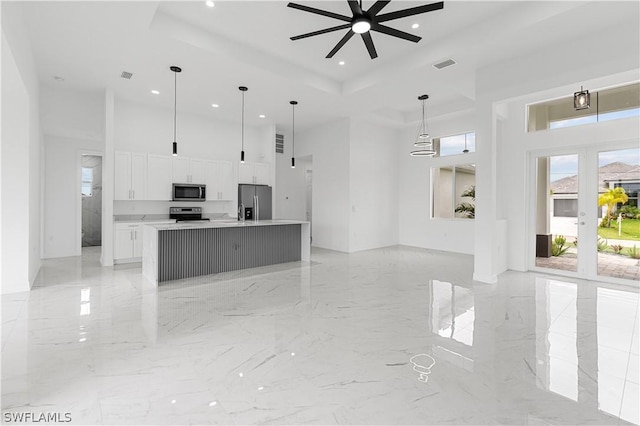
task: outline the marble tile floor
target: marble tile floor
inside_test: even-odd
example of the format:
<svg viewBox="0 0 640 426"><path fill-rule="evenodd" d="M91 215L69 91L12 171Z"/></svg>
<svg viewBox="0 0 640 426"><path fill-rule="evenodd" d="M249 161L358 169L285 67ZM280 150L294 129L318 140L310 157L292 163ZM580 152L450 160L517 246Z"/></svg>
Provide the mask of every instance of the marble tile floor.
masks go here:
<svg viewBox="0 0 640 426"><path fill-rule="evenodd" d="M103 268L98 263L99 250L86 248L82 257L46 260L32 292L2 297L2 422L18 423L15 416L68 415L72 424L386 424L626 425L639 423L639 335L638 289L529 273L505 272L494 286L472 282L473 258L469 256L399 246L350 254L314 249L311 263L297 262L166 283L157 289L142 279L141 268Z"/></svg>

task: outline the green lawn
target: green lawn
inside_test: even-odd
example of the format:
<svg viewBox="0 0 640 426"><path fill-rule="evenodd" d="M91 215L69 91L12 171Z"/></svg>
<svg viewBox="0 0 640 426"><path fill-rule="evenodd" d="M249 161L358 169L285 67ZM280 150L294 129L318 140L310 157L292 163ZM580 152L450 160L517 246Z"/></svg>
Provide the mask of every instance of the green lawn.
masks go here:
<svg viewBox="0 0 640 426"><path fill-rule="evenodd" d="M620 236L618 236L618 225L617 221L611 221L611 228L598 227L598 235L603 238L608 239L614 239L631 240L640 241L640 220L636 219L622 219L622 232Z"/></svg>

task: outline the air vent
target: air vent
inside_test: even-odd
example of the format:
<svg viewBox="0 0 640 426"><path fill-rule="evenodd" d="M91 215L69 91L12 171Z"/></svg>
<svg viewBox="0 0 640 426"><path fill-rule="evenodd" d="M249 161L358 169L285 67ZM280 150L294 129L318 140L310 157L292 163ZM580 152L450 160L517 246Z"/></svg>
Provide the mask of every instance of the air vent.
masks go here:
<svg viewBox="0 0 640 426"><path fill-rule="evenodd" d="M129 72L124 71L121 73L121 77L127 79L131 79L131 78L133 74Z"/></svg>
<svg viewBox="0 0 640 426"><path fill-rule="evenodd" d="M280 134L276 134L276 145L275 143L276 149L276 153L280 153L283 154L284 152L284 136Z"/></svg>
<svg viewBox="0 0 640 426"><path fill-rule="evenodd" d="M457 62L450 58L435 64L433 64L433 67L439 70L453 65Z"/></svg>

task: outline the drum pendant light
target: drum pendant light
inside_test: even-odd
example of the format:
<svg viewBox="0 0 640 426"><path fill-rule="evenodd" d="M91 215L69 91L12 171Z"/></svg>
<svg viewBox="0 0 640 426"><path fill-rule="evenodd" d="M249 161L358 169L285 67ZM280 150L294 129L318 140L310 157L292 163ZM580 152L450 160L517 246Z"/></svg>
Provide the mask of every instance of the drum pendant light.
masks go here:
<svg viewBox="0 0 640 426"><path fill-rule="evenodd" d="M292 106L292 151L291 164L291 168L295 168L295 106L299 103L296 101L289 101Z"/></svg>
<svg viewBox="0 0 640 426"><path fill-rule="evenodd" d="M430 97L425 94L418 97L422 105L422 115L420 127L419 126L417 137L413 146L424 149L415 150L410 152L410 156L422 156L433 157L437 153L432 149L433 143L429 133L428 124L426 116L426 106L425 108L426 100Z"/></svg>
<svg viewBox="0 0 640 426"><path fill-rule="evenodd" d="M244 104L244 99L245 93L248 89L248 88L244 86L240 86L239 89L242 93L242 106L241 127L241 155L240 162L243 163L245 162L244 141L244 109L245 111Z"/></svg>
<svg viewBox="0 0 640 426"><path fill-rule="evenodd" d="M179 67L175 66L170 66L170 70L174 72L174 134L172 150L172 155L177 157L177 143L176 139L177 119L177 74L183 70Z"/></svg>

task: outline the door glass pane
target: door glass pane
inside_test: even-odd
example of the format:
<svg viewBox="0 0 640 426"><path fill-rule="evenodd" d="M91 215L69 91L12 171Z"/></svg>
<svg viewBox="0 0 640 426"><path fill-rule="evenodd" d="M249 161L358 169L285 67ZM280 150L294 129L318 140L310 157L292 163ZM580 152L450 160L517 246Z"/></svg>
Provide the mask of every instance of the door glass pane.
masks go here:
<svg viewBox="0 0 640 426"><path fill-rule="evenodd" d="M553 269L577 272L578 200L578 154L570 155L539 157L536 164L536 236L536 266Z"/></svg>
<svg viewBox="0 0 640 426"><path fill-rule="evenodd" d="M598 156L599 173L598 186L598 207L599 217L597 246L598 254L598 275L636 280L640 279L640 211L638 207L638 192L640 188L640 149L623 150L600 152Z"/></svg>

